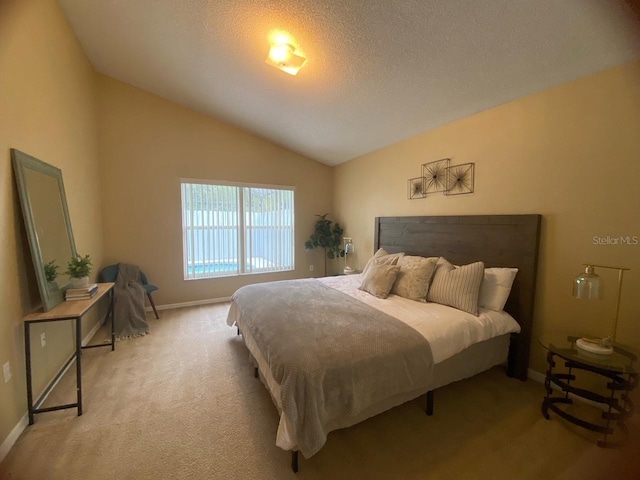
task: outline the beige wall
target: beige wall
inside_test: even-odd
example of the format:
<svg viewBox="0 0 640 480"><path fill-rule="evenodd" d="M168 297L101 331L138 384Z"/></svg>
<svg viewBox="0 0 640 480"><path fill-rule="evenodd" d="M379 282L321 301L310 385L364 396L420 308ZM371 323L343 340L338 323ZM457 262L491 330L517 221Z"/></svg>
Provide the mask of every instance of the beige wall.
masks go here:
<svg viewBox="0 0 640 480"><path fill-rule="evenodd" d="M609 298L596 306L579 303L570 297L570 282L585 261L631 267L625 285L618 337L636 345L640 344L640 307L634 296L640 285L640 246L594 246L592 236L640 235L638 181L640 177L640 64L623 66L501 106L407 140L332 169L225 124L118 81L94 73L54 0L0 0L0 148L3 154L0 196L0 302L4 312L0 319L0 365L10 360L14 377L6 384L0 380L0 442L4 440L26 411L22 316L38 304L38 295L13 180L9 150L15 147L62 169L78 251L91 254L97 267L118 261L138 263L161 289L156 296L159 305L227 297L245 283L309 276L309 264L316 264L315 275L322 273L322 256L303 250L317 213L335 213L359 248L352 264L362 267L373 248L373 222L374 216L524 213L542 213L544 217L534 337L546 330L604 335L613 310L611 295L613 275L604 273ZM179 178L193 178L296 186L296 272L185 282L182 277ZM439 195L412 201L406 199L406 179L420 175L420 164L448 156L456 163L476 162L476 193L452 198ZM36 371L36 390L48 379L70 352L70 326L47 327L48 348L34 347L35 361L50 366ZM534 344L532 368L543 370L542 350Z"/></svg>
<svg viewBox="0 0 640 480"><path fill-rule="evenodd" d="M332 169L171 102L95 73L54 0L8 0L0 2L0 147L4 152L0 213L0 239L2 243L0 301L5 311L0 320L0 365L10 360L13 377L8 383L0 382L0 446L26 412L26 397L22 315L39 307L39 296L15 188L9 150L14 147L62 169L76 245L80 254L90 253L97 268L118 261L138 263L161 289L156 296L158 304L186 302L229 296L240 286L251 282L310 276L309 264L316 264L315 275L321 274L322 256L317 252L305 252L303 245L312 228L315 213L332 212ZM296 190L296 272L246 276L233 279L182 281L179 182L180 177L294 186ZM40 392L72 351L72 326L59 324L33 327L34 391ZM84 324L85 333L95 325L96 315L90 316ZM41 330L47 334L47 346L43 350L38 343Z"/></svg>
<svg viewBox="0 0 640 480"><path fill-rule="evenodd" d="M640 63L619 67L500 106L395 144L337 167L335 171L335 209L345 228L345 235L353 237L358 249L355 264L361 268L373 251L373 226L375 216L537 213L544 215L534 331L534 338L547 331L600 335L608 334L613 316L616 273L600 271L606 284L606 296L601 303L577 301L571 297L571 280L580 272L583 262L626 266L633 269L626 275L618 331L620 340L640 346L640 304L636 298L640 285L640 245L594 245L593 236L640 236ZM434 193L425 199L407 200L407 179L420 176L420 164L450 156L454 164L476 162L475 194L449 197ZM544 353L533 339L531 368L544 371Z"/></svg>
<svg viewBox="0 0 640 480"><path fill-rule="evenodd" d="M311 233L315 214L332 212L332 172L330 168L208 117L136 88L105 76L99 76L99 144L103 201L105 264L120 262L137 264L160 289L154 296L157 304L172 304L230 296L237 288L248 283L310 276L309 263L321 265L322 256L304 251L304 242ZM296 214L296 272L254 275L229 278L188 281L183 280L180 187L180 178L203 179L294 186ZM321 268L315 268L314 274L321 273Z"/></svg>
<svg viewBox="0 0 640 480"><path fill-rule="evenodd" d="M80 252L90 253L97 263L102 263L102 239L99 174L98 170L95 92L95 75L55 0L3 0L0 5L0 154L2 158L0 180L0 304L2 308L0 319L0 365L10 360L13 377L7 384L0 379L0 445L26 412L26 397L22 316L39 305L39 296L14 183L9 148L18 149L62 169L76 244ZM32 331L36 340L43 329L47 336L47 345L43 350L37 341L33 348L35 392L39 392L72 351L72 328L68 323L46 326L36 326ZM89 318L86 328L93 326Z"/></svg>

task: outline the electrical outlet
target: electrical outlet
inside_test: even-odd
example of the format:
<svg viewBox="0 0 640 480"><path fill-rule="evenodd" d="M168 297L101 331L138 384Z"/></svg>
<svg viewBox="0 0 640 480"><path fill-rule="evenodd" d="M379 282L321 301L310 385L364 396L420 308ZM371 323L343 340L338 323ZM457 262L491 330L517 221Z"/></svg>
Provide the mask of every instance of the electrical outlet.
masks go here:
<svg viewBox="0 0 640 480"><path fill-rule="evenodd" d="M4 382L7 383L12 377L11 369L9 360L3 365L3 370Z"/></svg>
<svg viewBox="0 0 640 480"><path fill-rule="evenodd" d="M45 332L42 332L40 336L41 343L41 347L44 348L46 345L46 337Z"/></svg>
<svg viewBox="0 0 640 480"><path fill-rule="evenodd" d="M310 265L309 266L309 271L314 271L314 265L312 264Z"/></svg>

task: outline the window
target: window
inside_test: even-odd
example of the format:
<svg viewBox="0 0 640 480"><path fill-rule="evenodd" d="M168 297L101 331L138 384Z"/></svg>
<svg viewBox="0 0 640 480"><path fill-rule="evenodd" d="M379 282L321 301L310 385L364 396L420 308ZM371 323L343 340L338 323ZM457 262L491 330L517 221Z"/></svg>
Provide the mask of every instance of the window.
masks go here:
<svg viewBox="0 0 640 480"><path fill-rule="evenodd" d="M293 188L214 184L181 181L184 280L229 276L250 273L285 271L294 269L294 193Z"/></svg>

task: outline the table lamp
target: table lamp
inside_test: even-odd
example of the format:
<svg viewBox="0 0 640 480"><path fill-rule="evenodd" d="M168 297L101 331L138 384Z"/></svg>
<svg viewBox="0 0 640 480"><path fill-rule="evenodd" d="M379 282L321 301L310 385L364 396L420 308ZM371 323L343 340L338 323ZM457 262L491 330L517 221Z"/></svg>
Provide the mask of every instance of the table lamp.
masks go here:
<svg viewBox="0 0 640 480"><path fill-rule="evenodd" d="M343 272L345 274L350 274L354 273L354 269L348 265L348 255L355 252L355 246L352 242L352 238L348 237L344 237L343 239L345 243L345 266Z"/></svg>
<svg viewBox="0 0 640 480"><path fill-rule="evenodd" d="M585 271L576 277L573 284L573 296L578 299L592 300L601 298L600 291L601 279L595 272L595 267L616 270L618 271L618 285L616 306L612 334L601 339L584 337L576 340L576 346L588 352L603 355L609 355L613 353L613 345L616 340L616 335L620 306L622 288L623 276L624 271L628 271L628 268L589 264L585 264Z"/></svg>

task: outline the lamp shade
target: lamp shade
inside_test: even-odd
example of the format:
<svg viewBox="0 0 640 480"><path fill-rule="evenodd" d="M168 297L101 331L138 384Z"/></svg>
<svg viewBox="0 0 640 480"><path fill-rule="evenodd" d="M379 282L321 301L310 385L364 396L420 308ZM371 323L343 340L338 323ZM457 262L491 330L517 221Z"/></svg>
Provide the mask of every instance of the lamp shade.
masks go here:
<svg viewBox="0 0 640 480"><path fill-rule="evenodd" d="M350 241L348 241L345 246L345 254L349 254L354 253L355 249L355 245Z"/></svg>
<svg viewBox="0 0 640 480"><path fill-rule="evenodd" d="M588 300L600 298L600 277L596 274L595 274L593 266L587 265L584 273L581 274L576 277L573 284L573 295L575 298Z"/></svg>

